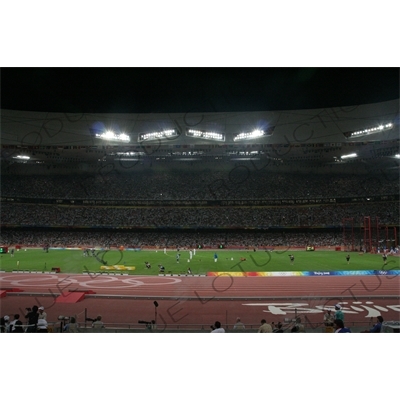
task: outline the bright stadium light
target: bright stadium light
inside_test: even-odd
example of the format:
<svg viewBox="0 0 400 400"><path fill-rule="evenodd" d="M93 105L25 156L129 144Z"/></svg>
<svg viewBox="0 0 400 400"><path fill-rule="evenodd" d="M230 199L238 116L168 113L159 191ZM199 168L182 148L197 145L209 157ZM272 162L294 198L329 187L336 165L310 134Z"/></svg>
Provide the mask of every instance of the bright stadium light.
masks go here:
<svg viewBox="0 0 400 400"><path fill-rule="evenodd" d="M202 159L201 158L191 157L190 158L186 157L187 158L179 158L175 160L178 161L202 161Z"/></svg>
<svg viewBox="0 0 400 400"><path fill-rule="evenodd" d="M118 156L133 157L140 156L144 156L145 154L145 152L141 152L130 151L126 152L116 152L115 154ZM114 154L114 153L112 154L113 156Z"/></svg>
<svg viewBox="0 0 400 400"><path fill-rule="evenodd" d="M369 135L386 131L390 130L394 127L392 123L387 123L385 124L381 124L378 126L373 127L364 129L362 130L346 132L344 134L347 138L352 137L357 137Z"/></svg>
<svg viewBox="0 0 400 400"><path fill-rule="evenodd" d="M247 140L255 139L257 138L269 136L273 135L274 127L271 127L266 130L257 129L250 132L243 132L237 135L233 138L234 141Z"/></svg>
<svg viewBox="0 0 400 400"><path fill-rule="evenodd" d="M197 138L208 140L217 141L225 141L225 135L221 133L209 131L205 131L190 129L188 129L186 133L187 136Z"/></svg>
<svg viewBox="0 0 400 400"><path fill-rule="evenodd" d="M28 156L22 155L18 155L15 157L12 158L23 160L28 160L31 158Z"/></svg>
<svg viewBox="0 0 400 400"><path fill-rule="evenodd" d="M178 132L174 129L170 129L168 130L158 131L154 132L139 134L138 139L139 142L145 141L149 141L161 139L168 139L173 138L178 136Z"/></svg>
<svg viewBox="0 0 400 400"><path fill-rule="evenodd" d="M341 156L341 160L342 159L354 158L358 156L357 155L356 153L352 153L350 154L349 154Z"/></svg>
<svg viewBox="0 0 400 400"><path fill-rule="evenodd" d="M237 157L235 158L230 158L231 161L257 161L261 159L258 157Z"/></svg>
<svg viewBox="0 0 400 400"><path fill-rule="evenodd" d="M113 131L109 130L102 133L96 133L95 136L96 137L103 140L112 141L126 142L130 142L130 137L124 133L119 134L115 134Z"/></svg>

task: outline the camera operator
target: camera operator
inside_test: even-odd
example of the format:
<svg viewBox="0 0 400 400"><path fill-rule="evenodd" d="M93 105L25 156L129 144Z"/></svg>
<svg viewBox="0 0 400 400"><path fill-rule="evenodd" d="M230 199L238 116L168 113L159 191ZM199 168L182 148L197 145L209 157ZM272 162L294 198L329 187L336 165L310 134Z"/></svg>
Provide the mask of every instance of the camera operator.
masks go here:
<svg viewBox="0 0 400 400"><path fill-rule="evenodd" d="M30 333L37 332L37 325L39 317L38 308L35 304L32 308L27 308L25 309L29 312L24 316L27 320L27 324L29 325L26 330L27 333Z"/></svg>

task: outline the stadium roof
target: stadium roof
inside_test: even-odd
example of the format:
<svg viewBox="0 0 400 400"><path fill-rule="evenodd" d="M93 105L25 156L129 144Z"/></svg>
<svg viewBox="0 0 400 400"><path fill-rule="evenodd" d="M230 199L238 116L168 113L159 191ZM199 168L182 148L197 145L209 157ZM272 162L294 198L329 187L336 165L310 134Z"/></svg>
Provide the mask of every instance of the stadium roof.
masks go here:
<svg viewBox="0 0 400 400"><path fill-rule="evenodd" d="M2 69L2 106L1 129L2 162L43 163L49 165L72 164L125 163L149 160L152 166L170 161L210 161L232 165L243 162L262 163L268 160L269 166L286 166L290 169L312 168L356 163L370 170L385 169L398 169L399 139L399 69L372 68L336 69L329 68L185 69L29 69ZM130 142L117 142L109 135L106 141L97 136L109 130L130 136ZM204 136L205 131L223 135L223 140L214 141ZM158 132L155 142L145 141L139 135ZM159 134L166 130L174 130L174 135L168 138ZM256 130L258 134L252 140L247 135ZM356 159L341 157L356 153ZM15 159L24 155L30 159ZM242 133L242 140L235 140Z"/></svg>

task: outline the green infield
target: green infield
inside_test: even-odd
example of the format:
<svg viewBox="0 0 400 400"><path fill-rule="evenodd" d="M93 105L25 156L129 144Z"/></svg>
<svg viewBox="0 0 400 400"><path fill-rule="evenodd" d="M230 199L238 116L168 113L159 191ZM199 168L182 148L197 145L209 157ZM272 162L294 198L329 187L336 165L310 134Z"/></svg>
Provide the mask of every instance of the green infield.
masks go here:
<svg viewBox="0 0 400 400"><path fill-rule="evenodd" d="M8 272L15 271L34 271L51 272L58 268L61 273L122 273L133 275L157 275L161 272L159 266L163 265L165 274L187 274L189 267L193 275L203 275L209 272L232 272L297 271L351 271L362 270L399 269L400 263L400 258L395 256L388 256L386 266L380 254L362 254L351 251L349 263L346 259L348 253L332 251L308 251L292 250L270 251L222 250L213 251L205 250L196 250L196 254L192 253L192 259L188 250L181 250L178 263L176 250L169 250L165 255L163 250L154 250L126 251L112 250L107 251L96 250L93 255L84 256L82 250L66 250L50 249L48 253L39 248L15 251L14 255L9 254L2 254L0 258L0 270ZM146 267L145 262L151 264L150 268ZM214 257L216 253L218 257L216 262ZM293 262L290 255L294 256Z"/></svg>

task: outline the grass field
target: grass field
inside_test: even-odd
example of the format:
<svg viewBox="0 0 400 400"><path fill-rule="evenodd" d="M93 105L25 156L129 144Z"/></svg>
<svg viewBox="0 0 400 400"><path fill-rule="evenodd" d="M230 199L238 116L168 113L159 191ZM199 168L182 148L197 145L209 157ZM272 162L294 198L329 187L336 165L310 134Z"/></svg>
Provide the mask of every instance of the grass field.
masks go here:
<svg viewBox="0 0 400 400"><path fill-rule="evenodd" d="M116 250L104 251L96 251L94 256L84 257L82 250L51 250L47 253L40 249L30 249L15 252L13 257L9 254L2 254L0 258L0 271L50 271L55 267L59 267L62 273L107 272L122 272L134 275L159 275L158 265L162 264L165 268L165 273L181 274L186 273L189 267L193 274L205 274L212 271L228 272L301 271L347 271L360 270L399 269L400 263L400 257L389 256L385 267L381 255L377 254L368 254L350 253L351 259L347 265L346 257L347 253L331 251L318 251L313 252L288 250L276 252L236 250L220 250L214 251L198 250L189 263L190 254L187 250L182 249L179 264L176 259L177 251L171 250L164 254L163 250L120 251ZM119 266L117 271L103 269L115 266ZM293 254L295 258L292 266L289 254ZM218 256L218 262L213 261L215 252ZM152 265L149 270L145 265L146 261Z"/></svg>

